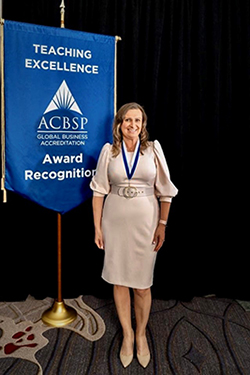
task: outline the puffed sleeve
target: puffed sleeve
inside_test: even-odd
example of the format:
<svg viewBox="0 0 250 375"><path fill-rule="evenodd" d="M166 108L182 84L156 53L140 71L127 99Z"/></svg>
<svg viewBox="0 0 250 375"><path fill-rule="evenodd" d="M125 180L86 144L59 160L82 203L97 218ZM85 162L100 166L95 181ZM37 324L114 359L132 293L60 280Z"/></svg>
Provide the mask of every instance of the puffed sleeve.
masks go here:
<svg viewBox="0 0 250 375"><path fill-rule="evenodd" d="M178 190L175 186L171 181L170 179L170 175L168 167L162 148L160 144L157 140L155 140L153 146L154 147L155 159L157 170L155 185L156 194L159 198L161 202L170 202L172 201L172 197L176 196L178 192Z"/></svg>
<svg viewBox="0 0 250 375"><path fill-rule="evenodd" d="M103 147L101 151L98 159L96 171L95 175L92 179L90 185L90 187L93 191L94 196L103 196L108 194L110 190L110 185L108 175L108 166L110 158L112 145L108 143L106 143Z"/></svg>

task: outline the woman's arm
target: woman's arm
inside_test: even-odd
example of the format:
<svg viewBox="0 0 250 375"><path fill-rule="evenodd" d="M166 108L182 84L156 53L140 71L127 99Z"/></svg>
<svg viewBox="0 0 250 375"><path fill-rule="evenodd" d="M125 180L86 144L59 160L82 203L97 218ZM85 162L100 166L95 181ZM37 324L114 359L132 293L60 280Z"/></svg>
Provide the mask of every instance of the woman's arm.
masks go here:
<svg viewBox="0 0 250 375"><path fill-rule="evenodd" d="M154 236L153 243L154 244L156 245L154 251L158 252L161 247L162 247L163 243L165 240L165 231L166 227L164 224L158 223ZM166 223L168 220L168 219L170 208L171 203L169 202L161 202L160 205L160 219L165 221Z"/></svg>
<svg viewBox="0 0 250 375"><path fill-rule="evenodd" d="M104 196L93 196L92 202L93 212L94 223L95 231L95 242L99 249L104 249L104 243L102 229L102 215L104 199Z"/></svg>

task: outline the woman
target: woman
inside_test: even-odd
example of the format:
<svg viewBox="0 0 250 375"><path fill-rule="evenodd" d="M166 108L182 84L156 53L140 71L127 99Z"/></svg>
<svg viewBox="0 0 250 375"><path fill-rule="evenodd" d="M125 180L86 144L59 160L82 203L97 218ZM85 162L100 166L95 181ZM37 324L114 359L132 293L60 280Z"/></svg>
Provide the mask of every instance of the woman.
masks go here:
<svg viewBox="0 0 250 375"><path fill-rule="evenodd" d="M123 332L123 340L120 353L120 359L124 367L128 366L133 360L134 334L131 322L131 312L130 287L134 292L134 303L136 322L136 344L138 361L145 369L150 360L150 353L146 336L146 329L151 307L151 288L153 281L153 274L156 256L165 239L165 228L167 223L171 201L178 191L170 180L169 172L162 149L158 141L149 142L146 127L147 117L143 108L136 103L129 103L121 107L115 118L113 126L113 144L105 144L99 156L96 173L91 182L91 188L93 192L93 211L95 231L95 242L98 248L105 250L105 254L102 278L109 283L114 284L114 299L119 319ZM157 197L161 200L159 205Z"/></svg>

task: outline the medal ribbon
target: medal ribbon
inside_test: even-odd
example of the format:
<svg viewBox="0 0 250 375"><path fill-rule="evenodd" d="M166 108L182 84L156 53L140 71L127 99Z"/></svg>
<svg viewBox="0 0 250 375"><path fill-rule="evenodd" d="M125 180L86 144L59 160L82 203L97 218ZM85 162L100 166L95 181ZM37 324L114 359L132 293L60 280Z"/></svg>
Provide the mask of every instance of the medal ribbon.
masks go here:
<svg viewBox="0 0 250 375"><path fill-rule="evenodd" d="M140 142L138 139L136 146L133 156L131 166L129 166L128 162L126 145L125 144L123 140L122 147L122 152L123 160L124 164L128 179L130 180L133 176L137 165L138 163L140 151Z"/></svg>

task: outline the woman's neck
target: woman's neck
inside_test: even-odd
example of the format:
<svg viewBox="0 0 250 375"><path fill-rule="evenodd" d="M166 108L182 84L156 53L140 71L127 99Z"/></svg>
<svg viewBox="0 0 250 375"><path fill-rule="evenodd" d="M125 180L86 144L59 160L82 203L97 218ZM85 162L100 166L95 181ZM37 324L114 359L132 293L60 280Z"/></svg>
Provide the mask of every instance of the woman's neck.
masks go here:
<svg viewBox="0 0 250 375"><path fill-rule="evenodd" d="M138 139L138 138L136 139L123 139L125 143L127 151L129 152L133 152L135 149Z"/></svg>

